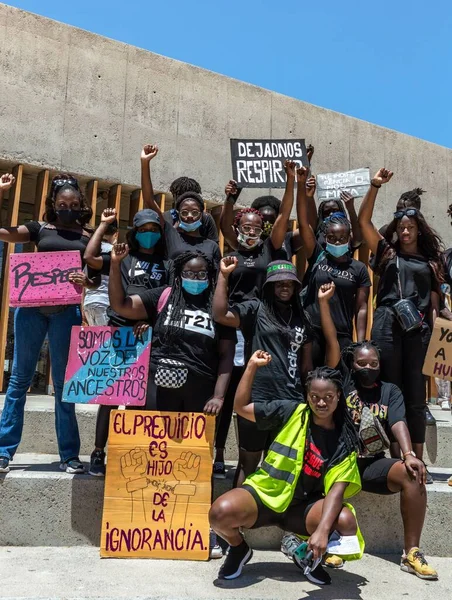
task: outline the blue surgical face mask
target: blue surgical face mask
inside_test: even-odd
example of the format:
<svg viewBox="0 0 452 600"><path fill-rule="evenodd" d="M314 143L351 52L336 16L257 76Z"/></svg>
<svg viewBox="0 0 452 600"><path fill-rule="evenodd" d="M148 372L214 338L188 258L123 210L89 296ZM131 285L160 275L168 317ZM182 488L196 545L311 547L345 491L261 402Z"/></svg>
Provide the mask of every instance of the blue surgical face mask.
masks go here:
<svg viewBox="0 0 452 600"><path fill-rule="evenodd" d="M338 258L341 257L346 254L349 250L349 244L335 245L327 242L326 245L326 251L331 255Z"/></svg>
<svg viewBox="0 0 452 600"><path fill-rule="evenodd" d="M190 232L197 230L201 225L201 219L198 220L191 223L187 223L181 220L180 219L179 226L180 228L185 231Z"/></svg>
<svg viewBox="0 0 452 600"><path fill-rule="evenodd" d="M205 291L209 286L209 280L196 280L181 278L182 282L182 288L188 293L192 295L198 295Z"/></svg>
<svg viewBox="0 0 452 600"><path fill-rule="evenodd" d="M140 247L147 249L151 249L157 244L161 237L161 232L156 232L148 231L146 232L138 232L135 234L135 238Z"/></svg>

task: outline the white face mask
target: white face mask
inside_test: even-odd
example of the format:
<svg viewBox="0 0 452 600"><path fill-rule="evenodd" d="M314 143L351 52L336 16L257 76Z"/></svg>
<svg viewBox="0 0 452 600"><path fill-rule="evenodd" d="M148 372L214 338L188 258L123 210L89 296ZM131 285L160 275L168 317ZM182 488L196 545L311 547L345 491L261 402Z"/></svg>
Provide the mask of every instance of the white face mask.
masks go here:
<svg viewBox="0 0 452 600"><path fill-rule="evenodd" d="M262 239L259 237L253 237L245 234L241 232L238 232L237 237L239 244L245 248L250 249L254 248L258 246L263 243Z"/></svg>

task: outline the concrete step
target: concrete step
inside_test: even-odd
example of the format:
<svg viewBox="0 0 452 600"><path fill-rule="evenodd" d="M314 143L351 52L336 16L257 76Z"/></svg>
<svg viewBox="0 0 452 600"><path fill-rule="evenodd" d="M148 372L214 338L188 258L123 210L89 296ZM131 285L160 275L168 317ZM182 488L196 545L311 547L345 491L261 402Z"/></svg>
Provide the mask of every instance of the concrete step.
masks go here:
<svg viewBox="0 0 452 600"><path fill-rule="evenodd" d="M54 422L54 397L48 396L30 395L27 399L23 436L19 451L23 453L32 453L53 454L57 453ZM437 420L437 425L433 427L427 427L426 450L425 460L427 464L445 467L452 467L452 415L450 411L442 411L439 406L433 405L430 410ZM81 455L90 454L94 446L95 425L97 410L97 406L91 405L76 405L76 410L82 444ZM234 423L232 421L227 441L225 455L227 461L237 461L238 453ZM0 414L3 407L4 395L0 399Z"/></svg>
<svg viewBox="0 0 452 600"><path fill-rule="evenodd" d="M60 471L58 457L49 455L17 455L10 473L0 475L1 507L0 546L70 546L99 545L104 480L86 475L69 475ZM398 496L377 496L363 493L353 500L366 541L368 551L375 553L400 553L403 547L402 530ZM447 486L447 479L452 473L452 469L439 469L433 468L435 483L428 486L428 509L421 547L429 554L452 557L452 487ZM246 532L254 548L274 549L279 547L282 533L278 528L265 528ZM233 476L233 466L228 466L227 479L214 481L214 497L230 489Z"/></svg>
<svg viewBox="0 0 452 600"><path fill-rule="evenodd" d="M334 584L322 589L306 580L299 569L280 552L256 551L239 579L228 581L216 578L223 560L194 563L190 561L100 559L98 550L92 547L64 548L18 548L0 547L0 562L2 569L0 597L35 599L64 598L150 600L276 600L318 599L329 600L401 600L409 595L416 600L436 600L449 598L452 587L452 572L449 559L429 556L429 562L438 570L439 580L434 582L424 581L401 571L399 567L400 555L373 556L366 553L361 560L347 563L343 569L329 572Z"/></svg>

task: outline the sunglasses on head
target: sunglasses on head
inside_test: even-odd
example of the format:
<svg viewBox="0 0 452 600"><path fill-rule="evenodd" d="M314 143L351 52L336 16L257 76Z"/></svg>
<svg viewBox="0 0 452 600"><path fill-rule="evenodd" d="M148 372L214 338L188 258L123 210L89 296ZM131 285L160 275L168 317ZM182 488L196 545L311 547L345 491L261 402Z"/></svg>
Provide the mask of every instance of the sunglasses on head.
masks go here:
<svg viewBox="0 0 452 600"><path fill-rule="evenodd" d="M407 208L409 209L405 209L394 212L394 218L396 219L400 219L405 216L409 217L413 217L418 215L418 210L414 208Z"/></svg>
<svg viewBox="0 0 452 600"><path fill-rule="evenodd" d="M74 178L71 178L67 179L56 179L52 181L52 186L55 191L65 185L69 185L77 190L79 190L79 186L78 181Z"/></svg>

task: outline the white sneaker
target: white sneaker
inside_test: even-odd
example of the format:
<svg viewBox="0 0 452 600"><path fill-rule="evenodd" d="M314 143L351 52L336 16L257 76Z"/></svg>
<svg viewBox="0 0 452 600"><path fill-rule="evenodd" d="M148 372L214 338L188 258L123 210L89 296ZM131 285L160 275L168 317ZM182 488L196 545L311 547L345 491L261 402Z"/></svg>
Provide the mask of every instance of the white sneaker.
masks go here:
<svg viewBox="0 0 452 600"><path fill-rule="evenodd" d="M450 401L446 399L441 402L441 409L445 411L447 411L451 410L451 405Z"/></svg>
<svg viewBox="0 0 452 600"><path fill-rule="evenodd" d="M209 558L212 559L218 559L223 557L223 551L220 545L218 544L217 539L216 533L211 529L210 528L209 541Z"/></svg>

